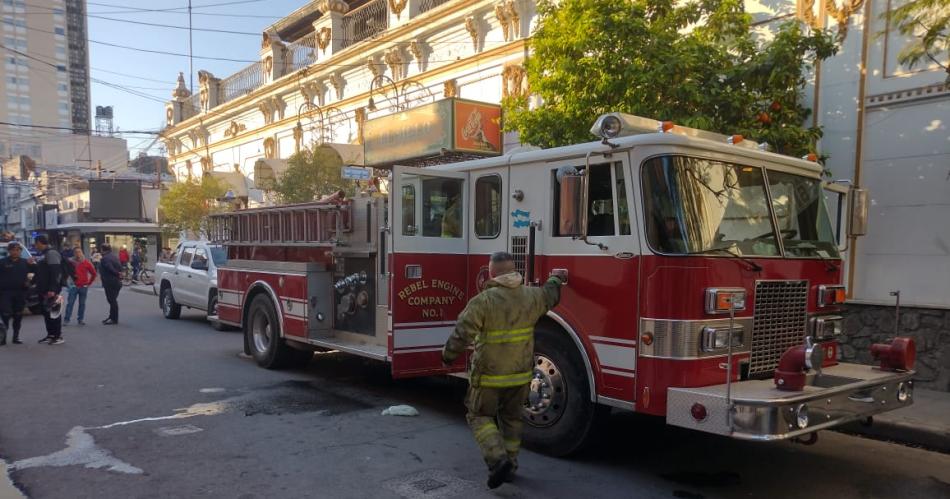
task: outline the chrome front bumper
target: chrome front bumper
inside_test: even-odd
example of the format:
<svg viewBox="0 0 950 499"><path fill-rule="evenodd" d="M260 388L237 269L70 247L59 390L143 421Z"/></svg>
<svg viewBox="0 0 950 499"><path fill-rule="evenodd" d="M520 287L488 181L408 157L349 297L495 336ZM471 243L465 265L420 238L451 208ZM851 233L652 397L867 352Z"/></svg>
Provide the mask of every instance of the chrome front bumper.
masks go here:
<svg viewBox="0 0 950 499"><path fill-rule="evenodd" d="M697 388L669 388L667 403L667 424L742 439L765 441L793 438L913 404L912 371L899 373L883 371L875 367L853 364L840 364L824 369L821 375L810 375L804 391L799 392L781 391L776 388L772 379L734 382L731 388L731 404L726 400L726 384ZM693 408L697 403L705 409L706 417L699 421L695 419ZM803 423L800 417L803 411L808 414Z"/></svg>

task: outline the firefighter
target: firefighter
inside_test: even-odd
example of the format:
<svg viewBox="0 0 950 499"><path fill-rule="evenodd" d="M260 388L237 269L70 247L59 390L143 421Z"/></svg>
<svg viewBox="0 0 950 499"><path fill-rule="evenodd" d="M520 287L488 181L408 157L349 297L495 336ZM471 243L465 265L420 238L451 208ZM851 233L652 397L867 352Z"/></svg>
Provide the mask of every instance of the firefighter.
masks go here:
<svg viewBox="0 0 950 499"><path fill-rule="evenodd" d="M491 277L484 290L470 301L459 317L455 328L444 347L442 354L443 362L448 365L455 361L471 343L475 345L470 368L470 386L466 397L467 421L489 469L488 487L494 489L509 478L516 468L522 428L522 412L533 374L534 352L534 326L538 319L559 302L562 276L551 276L542 288L524 286L521 274L516 271L512 255L506 252L496 252L490 258L489 273Z"/></svg>

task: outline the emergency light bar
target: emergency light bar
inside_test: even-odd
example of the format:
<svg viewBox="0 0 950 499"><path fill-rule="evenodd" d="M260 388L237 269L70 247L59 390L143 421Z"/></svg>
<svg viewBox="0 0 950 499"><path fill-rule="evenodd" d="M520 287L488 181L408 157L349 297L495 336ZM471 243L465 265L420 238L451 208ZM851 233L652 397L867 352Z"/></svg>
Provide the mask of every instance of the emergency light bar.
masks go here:
<svg viewBox="0 0 950 499"><path fill-rule="evenodd" d="M745 148L763 150L761 145L749 140L743 140L739 135L731 136L677 125L669 121L661 121L624 113L609 113L600 116L595 122L590 131L594 135L606 140L615 138L650 133L670 133L709 140L716 142L725 143Z"/></svg>

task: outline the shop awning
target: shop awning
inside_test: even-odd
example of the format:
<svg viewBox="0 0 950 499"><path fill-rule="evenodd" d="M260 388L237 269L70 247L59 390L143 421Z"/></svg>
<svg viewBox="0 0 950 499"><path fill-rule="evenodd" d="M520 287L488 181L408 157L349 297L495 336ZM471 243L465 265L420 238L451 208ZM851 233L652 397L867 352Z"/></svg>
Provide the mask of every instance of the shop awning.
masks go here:
<svg viewBox="0 0 950 499"><path fill-rule="evenodd" d="M161 227L154 223L132 222L87 222L83 223L75 223L61 224L54 228L47 230L54 231L68 231L72 230L79 231L83 233L95 233L99 232L117 234L132 233L161 233Z"/></svg>
<svg viewBox="0 0 950 499"><path fill-rule="evenodd" d="M211 177L222 183L227 190L231 191L236 198L248 198L248 191L247 180L243 173L237 172L210 172Z"/></svg>

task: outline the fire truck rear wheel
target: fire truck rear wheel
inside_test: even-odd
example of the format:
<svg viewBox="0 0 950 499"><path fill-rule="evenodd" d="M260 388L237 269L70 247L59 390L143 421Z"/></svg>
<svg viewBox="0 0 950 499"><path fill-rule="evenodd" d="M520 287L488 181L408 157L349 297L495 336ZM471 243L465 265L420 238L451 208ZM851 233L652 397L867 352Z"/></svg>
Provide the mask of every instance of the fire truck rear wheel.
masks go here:
<svg viewBox="0 0 950 499"><path fill-rule="evenodd" d="M280 335L280 323L274 306L269 297L264 294L259 294L253 298L248 313L244 328L246 341L256 362L262 367L269 369L279 369L287 367L296 367L307 364L312 357L312 352L291 348Z"/></svg>
<svg viewBox="0 0 950 499"><path fill-rule="evenodd" d="M535 330L535 370L528 399L525 404L524 417L525 422L523 438L528 446L547 454L555 456L565 456L578 452L590 441L598 421L609 413L609 409L591 403L590 390L583 360L574 343L564 332L544 324L539 324Z"/></svg>

